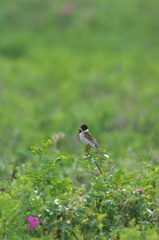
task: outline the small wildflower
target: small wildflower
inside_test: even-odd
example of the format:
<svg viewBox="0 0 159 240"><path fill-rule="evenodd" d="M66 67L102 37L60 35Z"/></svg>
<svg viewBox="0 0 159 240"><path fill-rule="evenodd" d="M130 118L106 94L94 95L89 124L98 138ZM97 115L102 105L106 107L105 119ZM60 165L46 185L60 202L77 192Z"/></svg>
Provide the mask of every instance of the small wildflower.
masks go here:
<svg viewBox="0 0 159 240"><path fill-rule="evenodd" d="M150 195L146 195L146 198L150 198Z"/></svg>
<svg viewBox="0 0 159 240"><path fill-rule="evenodd" d="M27 228L31 229L36 228L34 227L38 227L37 226L40 222L40 220L36 217L30 216L26 219L30 222L31 225Z"/></svg>
<svg viewBox="0 0 159 240"><path fill-rule="evenodd" d="M59 203L59 199L55 199L54 202L57 206Z"/></svg>
<svg viewBox="0 0 159 240"><path fill-rule="evenodd" d="M139 189L136 191L139 192L141 195L143 192L143 190Z"/></svg>

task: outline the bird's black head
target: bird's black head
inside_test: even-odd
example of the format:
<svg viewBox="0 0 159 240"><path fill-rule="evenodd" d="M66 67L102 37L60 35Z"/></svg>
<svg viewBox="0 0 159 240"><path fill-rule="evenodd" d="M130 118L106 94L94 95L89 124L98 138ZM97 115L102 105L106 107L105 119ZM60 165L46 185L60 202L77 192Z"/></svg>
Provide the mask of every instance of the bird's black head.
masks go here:
<svg viewBox="0 0 159 240"><path fill-rule="evenodd" d="M88 126L86 124L82 124L84 125L81 125L79 129L79 133L81 133L83 131L88 130Z"/></svg>

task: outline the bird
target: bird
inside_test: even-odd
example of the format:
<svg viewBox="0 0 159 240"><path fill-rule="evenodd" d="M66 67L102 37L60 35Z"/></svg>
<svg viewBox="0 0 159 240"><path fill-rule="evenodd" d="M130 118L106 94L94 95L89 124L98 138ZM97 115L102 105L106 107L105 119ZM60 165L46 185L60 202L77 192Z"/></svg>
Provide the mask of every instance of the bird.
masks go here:
<svg viewBox="0 0 159 240"><path fill-rule="evenodd" d="M104 157L105 157L99 149L98 144L95 138L89 133L88 126L85 124L84 124L80 126L79 131L79 137L82 143L83 143L87 146L91 147L98 151L101 156Z"/></svg>

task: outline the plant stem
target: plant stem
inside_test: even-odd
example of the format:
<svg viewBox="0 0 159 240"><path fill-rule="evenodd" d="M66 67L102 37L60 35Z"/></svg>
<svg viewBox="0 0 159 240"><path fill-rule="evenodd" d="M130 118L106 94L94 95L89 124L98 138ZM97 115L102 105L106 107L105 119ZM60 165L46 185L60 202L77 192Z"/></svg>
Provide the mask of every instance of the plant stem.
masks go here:
<svg viewBox="0 0 159 240"><path fill-rule="evenodd" d="M87 170L85 171L94 175L98 176L100 175L93 172Z"/></svg>
<svg viewBox="0 0 159 240"><path fill-rule="evenodd" d="M78 240L79 240L79 239L73 231L72 232L73 236Z"/></svg>
<svg viewBox="0 0 159 240"><path fill-rule="evenodd" d="M104 180L105 181L107 180L104 178L102 170L97 162L95 160L95 163L101 174Z"/></svg>

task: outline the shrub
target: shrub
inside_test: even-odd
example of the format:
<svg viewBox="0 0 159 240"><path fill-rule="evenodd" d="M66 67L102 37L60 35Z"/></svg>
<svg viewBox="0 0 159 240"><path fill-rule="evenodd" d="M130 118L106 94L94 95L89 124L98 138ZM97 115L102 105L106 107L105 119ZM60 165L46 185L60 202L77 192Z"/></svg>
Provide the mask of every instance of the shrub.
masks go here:
<svg viewBox="0 0 159 240"><path fill-rule="evenodd" d="M19 175L14 179L9 179L2 191L1 188L0 205L0 236L4 239L99 239L119 239L123 240L128 239L148 239L150 232L153 240L157 239L159 207L158 204L158 188L159 168L153 168L147 163L144 164L144 170L140 175L134 174L126 174L124 170L119 170L113 173L113 166L109 164L111 160L108 158L103 159L94 153L88 156L80 157L75 160L75 166L84 168L82 170L92 175L91 182L91 187L88 189L79 187L68 178L60 178L58 174L57 167L60 163L60 159L67 159L66 155L59 154L59 159L44 161L49 149L53 145L52 141L42 141L43 148L32 147L32 152L40 157L38 161L42 161L42 166L41 170L34 171L30 170L25 176Z"/></svg>

